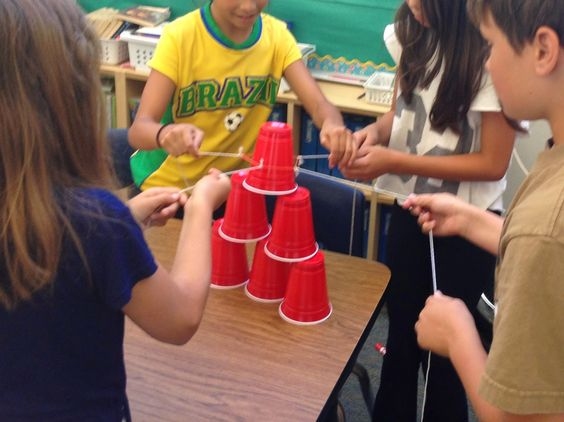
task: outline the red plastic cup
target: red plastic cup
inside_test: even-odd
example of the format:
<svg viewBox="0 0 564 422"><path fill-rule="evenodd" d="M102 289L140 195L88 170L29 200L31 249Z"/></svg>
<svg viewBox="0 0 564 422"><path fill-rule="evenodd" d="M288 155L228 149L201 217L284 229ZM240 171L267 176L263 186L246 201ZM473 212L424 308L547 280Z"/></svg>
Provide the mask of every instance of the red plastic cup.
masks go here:
<svg viewBox="0 0 564 422"><path fill-rule="evenodd" d="M280 302L284 297L291 268L293 264L274 260L265 254L264 247L267 240L261 240L256 246L252 263L249 280L245 287L245 293L252 299L261 302Z"/></svg>
<svg viewBox="0 0 564 422"><path fill-rule="evenodd" d="M268 222L266 203L264 196L250 191L244 188L242 184L245 179L248 175L248 171L241 171L231 175L231 190L227 200L223 222L219 228L219 235L226 240L237 243L245 243L257 241L266 237L271 233L271 227Z"/></svg>
<svg viewBox="0 0 564 422"><path fill-rule="evenodd" d="M307 325L316 324L325 321L332 314L332 307L329 299L326 279L324 255L320 250L314 257L306 261L300 262L293 265L290 274L285 296L279 307L279 313L282 318L288 322L301 325Z"/></svg>
<svg viewBox="0 0 564 422"><path fill-rule="evenodd" d="M271 195L283 195L291 193L297 189L297 185L295 179L293 142L291 126L285 123L277 122L266 122L261 127L257 139L253 157L254 161L261 164L261 168L250 170L244 184L245 188L256 193Z"/></svg>
<svg viewBox="0 0 564 422"><path fill-rule="evenodd" d="M246 250L246 245L242 243L235 243L224 239L220 236L218 231L223 219L219 219L214 221L212 229L212 258L211 287L220 289L235 288L243 285L249 280L249 271Z"/></svg>
<svg viewBox="0 0 564 422"><path fill-rule="evenodd" d="M273 259L285 262L297 262L306 260L314 256L319 249L318 245L315 238L310 193L308 189L303 187L299 187L294 193L284 196L280 196L276 202L272 224L272 232L265 246L265 253Z"/></svg>

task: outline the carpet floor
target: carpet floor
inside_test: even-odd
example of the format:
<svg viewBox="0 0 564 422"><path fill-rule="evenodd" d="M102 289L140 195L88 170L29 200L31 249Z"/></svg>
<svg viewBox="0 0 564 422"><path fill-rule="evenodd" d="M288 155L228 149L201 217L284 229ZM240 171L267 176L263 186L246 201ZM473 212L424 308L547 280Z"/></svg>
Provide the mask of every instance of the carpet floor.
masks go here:
<svg viewBox="0 0 564 422"><path fill-rule="evenodd" d="M357 361L368 371L374 396L378 389L380 373L382 362L382 356L373 348L376 343L386 344L388 325L388 317L385 306L379 315L369 336L358 357ZM357 377L353 373L345 383L341 391L339 400L343 408L346 422L367 422L371 421L371 413L365 403ZM424 389L423 376L421 373L419 387L419 399L418 410L422 408ZM469 405L469 422L477 422L477 418ZM421 417L418 411L418 422Z"/></svg>

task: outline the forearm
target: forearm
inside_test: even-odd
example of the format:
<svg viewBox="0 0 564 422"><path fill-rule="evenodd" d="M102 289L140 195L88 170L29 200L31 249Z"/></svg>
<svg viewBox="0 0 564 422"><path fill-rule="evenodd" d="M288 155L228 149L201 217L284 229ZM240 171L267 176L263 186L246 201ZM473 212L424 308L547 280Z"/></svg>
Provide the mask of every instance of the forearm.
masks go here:
<svg viewBox="0 0 564 422"><path fill-rule="evenodd" d="M485 370L487 355L481 344L479 337L476 331L471 332L473 333L468 333L463 340L462 340L450 350L450 359L459 376L474 410L477 414L480 421L500 421L502 415L501 411L490 404L481 397L478 393L479 384Z"/></svg>
<svg viewBox="0 0 564 422"><path fill-rule="evenodd" d="M192 319L198 322L202 316L208 294L211 274L211 242L212 210L209 204L203 201L197 201L191 197L184 210L183 224L179 238L177 252L171 270L172 277L188 300L184 307L192 313Z"/></svg>
<svg viewBox="0 0 564 422"><path fill-rule="evenodd" d="M500 179L505 175L506 169L506 165L501 165L479 153L461 154L443 156L431 155L422 155L412 154L394 150L390 150L388 163L389 173L398 174L411 174L426 177L444 180L462 181L495 181Z"/></svg>
<svg viewBox="0 0 564 422"><path fill-rule="evenodd" d="M161 121L169 105L175 89L175 83L163 74L157 71L152 70L146 83L143 91L139 107L137 111L136 116L129 131L129 141L132 146L137 149L148 150L158 148L156 137L157 133L162 126ZM158 135L161 140L165 135L164 131ZM170 129L169 127L164 129Z"/></svg>
<svg viewBox="0 0 564 422"><path fill-rule="evenodd" d="M340 112L337 108L330 103L326 101L321 101L311 110L310 114L314 123L317 127L321 129L325 124L329 124L333 126L344 126L344 121Z"/></svg>
<svg viewBox="0 0 564 422"><path fill-rule="evenodd" d="M159 134L159 131L163 125L159 122L157 122L147 117L138 116L133 123L128 132L129 143L133 148L143 150L150 150L158 148L157 139L157 132L159 135L159 139L163 138L168 127L165 127Z"/></svg>
<svg viewBox="0 0 564 422"><path fill-rule="evenodd" d="M372 124L376 137L378 145L387 146L389 142L391 135L392 128L395 110L391 110L377 119L375 123Z"/></svg>
<svg viewBox="0 0 564 422"><path fill-rule="evenodd" d="M498 255L499 243L504 219L496 214L485 210L480 209L468 203L465 212L466 223L463 231L459 234L472 243L494 255Z"/></svg>

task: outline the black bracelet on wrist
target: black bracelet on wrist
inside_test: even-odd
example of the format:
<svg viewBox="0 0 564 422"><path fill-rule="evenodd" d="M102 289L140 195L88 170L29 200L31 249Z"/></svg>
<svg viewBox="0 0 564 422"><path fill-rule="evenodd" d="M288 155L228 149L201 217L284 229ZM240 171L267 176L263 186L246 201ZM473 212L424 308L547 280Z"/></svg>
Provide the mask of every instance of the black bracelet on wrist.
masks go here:
<svg viewBox="0 0 564 422"><path fill-rule="evenodd" d="M162 125L158 130L156 134L156 143L158 147L158 148L162 148L162 146L159 138L161 133L165 127L171 125L172 123L173 122L169 122Z"/></svg>

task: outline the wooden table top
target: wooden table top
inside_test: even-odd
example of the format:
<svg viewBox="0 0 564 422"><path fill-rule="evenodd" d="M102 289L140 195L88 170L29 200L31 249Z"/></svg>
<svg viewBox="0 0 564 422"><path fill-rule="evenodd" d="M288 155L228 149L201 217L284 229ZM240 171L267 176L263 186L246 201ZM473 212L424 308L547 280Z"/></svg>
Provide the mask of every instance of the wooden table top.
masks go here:
<svg viewBox="0 0 564 422"><path fill-rule="evenodd" d="M314 421L327 412L324 408L330 397L334 398L349 374L379 311L380 301L389 280L389 270L383 265L374 261L324 251L329 295L334 311L327 320L317 325L299 326L283 321L278 313L278 303L259 303L247 297L242 287L228 290L211 289L203 321L197 334L184 346L167 345L151 338L130 321L126 321L125 356L128 378L127 390L134 422L154 421ZM145 234L159 262L170 269L180 225L179 220L170 220L166 227L149 229Z"/></svg>

